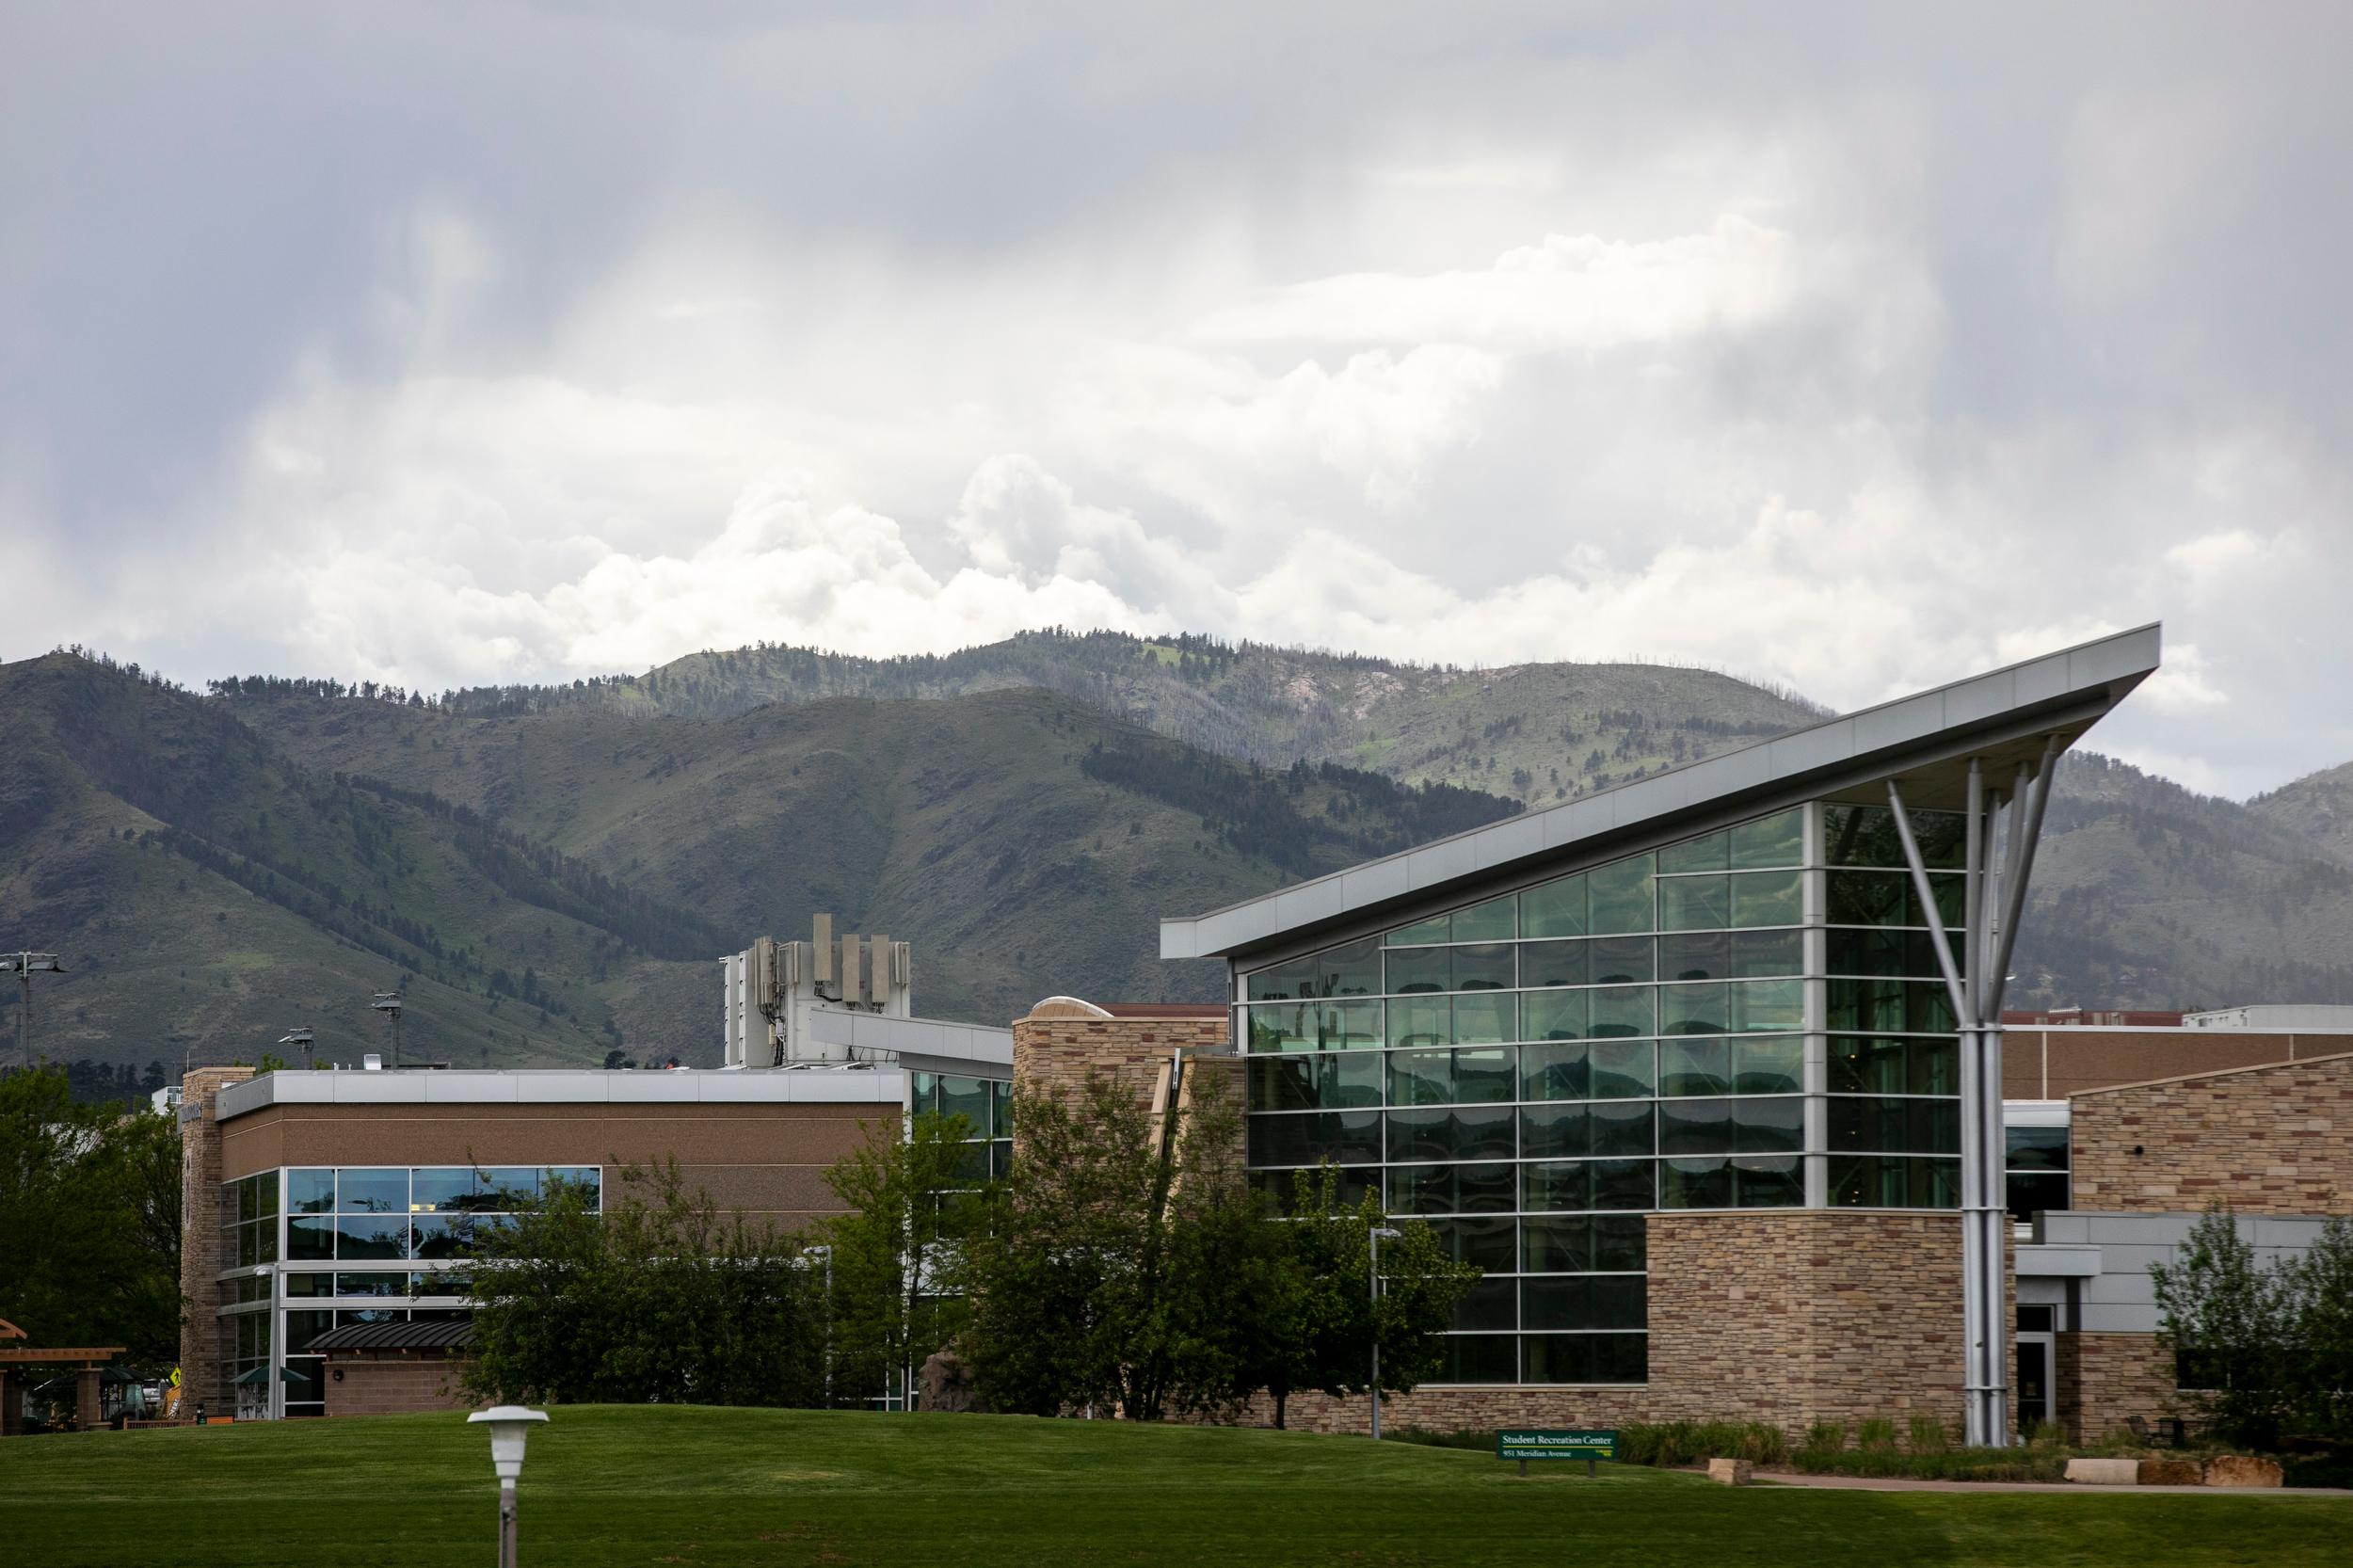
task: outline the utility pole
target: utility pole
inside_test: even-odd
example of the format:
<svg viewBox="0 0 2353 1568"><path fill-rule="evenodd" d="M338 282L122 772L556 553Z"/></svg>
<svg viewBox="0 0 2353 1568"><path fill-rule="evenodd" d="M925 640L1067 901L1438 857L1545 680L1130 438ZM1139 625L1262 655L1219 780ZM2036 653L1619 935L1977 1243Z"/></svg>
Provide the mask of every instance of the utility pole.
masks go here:
<svg viewBox="0 0 2353 1568"><path fill-rule="evenodd" d="M66 973L56 953L20 952L13 953L0 954L0 973L14 973L19 980L22 990L22 1009L20 1018L20 1050L27 1066L32 1064L30 1041L32 1019L32 975L37 972Z"/></svg>
<svg viewBox="0 0 2353 1568"><path fill-rule="evenodd" d="M401 1065L401 1037L400 1021L403 1003L399 991L376 992L372 1002L373 1009L390 1015L392 1039L392 1066L396 1071Z"/></svg>

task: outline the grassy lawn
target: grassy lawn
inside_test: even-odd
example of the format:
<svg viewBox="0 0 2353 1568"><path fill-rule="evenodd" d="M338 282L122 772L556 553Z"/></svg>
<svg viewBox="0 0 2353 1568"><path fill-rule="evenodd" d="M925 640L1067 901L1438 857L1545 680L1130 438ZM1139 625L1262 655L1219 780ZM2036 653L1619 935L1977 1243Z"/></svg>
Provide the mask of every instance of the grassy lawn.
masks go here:
<svg viewBox="0 0 2353 1568"><path fill-rule="evenodd" d="M562 1407L532 1438L521 1491L522 1554L542 1568L645 1563L755 1564L2345 1564L2353 1537L2353 1498L1876 1493L1719 1488L1687 1475L1607 1466L1591 1481L1580 1465L1558 1465L1522 1482L1508 1465L1476 1453L1300 1434L952 1416ZM0 1562L52 1568L88 1563L477 1566L494 1552L494 1492L485 1434L453 1415L30 1438L0 1444Z"/></svg>

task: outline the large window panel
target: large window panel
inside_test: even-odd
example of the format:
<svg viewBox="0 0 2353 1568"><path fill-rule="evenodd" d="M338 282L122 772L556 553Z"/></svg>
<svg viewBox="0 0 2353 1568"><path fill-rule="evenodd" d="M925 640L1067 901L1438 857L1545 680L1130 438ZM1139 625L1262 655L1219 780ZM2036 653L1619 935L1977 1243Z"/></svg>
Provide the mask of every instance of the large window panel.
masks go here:
<svg viewBox="0 0 2353 1568"><path fill-rule="evenodd" d="M288 1192L288 1212L297 1214L332 1213L334 1207L335 1174L331 1168L290 1169L286 1174Z"/></svg>
<svg viewBox="0 0 2353 1568"><path fill-rule="evenodd" d="M1723 1038L1668 1039L1659 1044L1659 1094L1670 1096L1726 1095L1732 1087L1733 1042Z"/></svg>
<svg viewBox="0 0 2353 1568"><path fill-rule="evenodd" d="M1727 1031L1729 1016L1728 986L1719 984L1682 984L1659 988L1659 1032L1665 1035L1722 1034Z"/></svg>
<svg viewBox="0 0 2353 1568"><path fill-rule="evenodd" d="M1452 917L1452 940L1464 943L1509 941L1518 936L1515 896L1507 895L1471 907L1455 911Z"/></svg>
<svg viewBox="0 0 2353 1568"><path fill-rule="evenodd" d="M1658 879L1660 931L1721 929L1732 924L1729 877L1720 874L1662 877Z"/></svg>
<svg viewBox="0 0 2353 1568"><path fill-rule="evenodd" d="M1727 932L1686 932L1658 937L1658 978L1663 981L1721 981L1731 977L1731 934Z"/></svg>
<svg viewBox="0 0 2353 1568"><path fill-rule="evenodd" d="M1518 993L1504 991L1461 993L1454 997L1452 1012L1454 1040L1463 1044L1510 1042L1519 1039Z"/></svg>
<svg viewBox="0 0 2353 1568"><path fill-rule="evenodd" d="M1509 1331L1517 1327L1517 1281L1508 1277L1489 1276L1475 1282L1457 1304L1453 1327L1457 1332Z"/></svg>
<svg viewBox="0 0 2353 1568"><path fill-rule="evenodd" d="M1519 964L1522 985L1529 987L1550 987L1590 984L1591 981L1591 943L1581 939L1521 943Z"/></svg>
<svg viewBox="0 0 2353 1568"><path fill-rule="evenodd" d="M1655 929L1654 856L1647 854L1594 869L1587 874L1591 905L1590 927L1597 936L1651 931Z"/></svg>
<svg viewBox="0 0 2353 1568"><path fill-rule="evenodd" d="M1327 1160L1338 1164L1371 1163L1382 1160L1382 1113L1373 1112L1327 1112L1248 1117L1249 1155L1252 1165L1312 1165Z"/></svg>
<svg viewBox="0 0 2353 1568"><path fill-rule="evenodd" d="M1737 979L1800 975L1803 968L1803 933L1798 930L1737 931L1731 934L1732 977Z"/></svg>
<svg viewBox="0 0 2353 1568"><path fill-rule="evenodd" d="M1658 1108L1658 1151L1664 1155L1729 1155L1733 1150L1733 1101L1721 1098L1660 1101ZM1673 1191L1673 1160L1666 1185Z"/></svg>
<svg viewBox="0 0 2353 1568"><path fill-rule="evenodd" d="M1525 1108L1522 1112L1522 1156L1532 1159L1579 1159L1592 1153L1589 1108L1582 1102Z"/></svg>
<svg viewBox="0 0 2353 1568"><path fill-rule="evenodd" d="M1520 1223L1521 1268L1529 1272L1580 1272L1593 1268L1593 1216L1580 1214L1530 1218Z"/></svg>
<svg viewBox="0 0 2353 1568"><path fill-rule="evenodd" d="M1520 896L1520 933L1523 937L1574 937L1588 934L1587 878L1581 873L1525 890Z"/></svg>
<svg viewBox="0 0 2353 1568"><path fill-rule="evenodd" d="M338 1172L339 1192L337 1209L344 1213L408 1213L409 1206L408 1173L408 1169L364 1169L344 1168Z"/></svg>
<svg viewBox="0 0 2353 1568"><path fill-rule="evenodd" d="M1799 807L1737 825L1730 833L1730 866L1735 870L1801 866L1802 859L1804 808Z"/></svg>
<svg viewBox="0 0 2353 1568"><path fill-rule="evenodd" d="M1733 1089L1740 1095L1796 1095L1803 1089L1803 1041L1801 1036L1747 1036L1732 1041Z"/></svg>
<svg viewBox="0 0 2353 1568"><path fill-rule="evenodd" d="M1654 1160L1595 1160L1591 1167L1593 1184L1593 1206L1595 1209L1641 1210L1657 1208Z"/></svg>
<svg viewBox="0 0 2353 1568"><path fill-rule="evenodd" d="M405 1259L409 1256L408 1219L405 1212L399 1215L338 1215L336 1256L347 1260Z"/></svg>
<svg viewBox="0 0 2353 1568"><path fill-rule="evenodd" d="M2006 1164L2010 1171L2065 1172L2069 1167L2070 1128L2061 1127L2009 1127L2005 1128Z"/></svg>
<svg viewBox="0 0 2353 1568"><path fill-rule="evenodd" d="M1597 1156L1632 1156L1652 1154L1656 1147L1655 1116L1656 1101L1594 1101L1589 1103L1589 1125L1593 1152Z"/></svg>
<svg viewBox="0 0 2353 1568"><path fill-rule="evenodd" d="M1530 1163L1520 1167L1521 1207L1529 1211L1585 1211L1593 1208L1592 1174L1586 1161Z"/></svg>
<svg viewBox="0 0 2353 1568"><path fill-rule="evenodd" d="M1410 995L1445 992L1452 989L1452 949L1445 947L1407 948L1392 946L1385 952L1385 988L1391 995Z"/></svg>
<svg viewBox="0 0 2353 1568"><path fill-rule="evenodd" d="M1773 1157L1740 1157L1731 1160L1737 1208L1787 1208L1803 1207L1805 1200L1802 1160L1798 1155Z"/></svg>
<svg viewBox="0 0 2353 1568"><path fill-rule="evenodd" d="M1802 920L1801 873L1796 871L1745 872L1730 878L1730 923L1736 926L1795 926Z"/></svg>
<svg viewBox="0 0 2353 1568"><path fill-rule="evenodd" d="M1452 989L1459 991L1506 990L1513 988L1516 982L1515 947L1507 943L1489 943L1452 948Z"/></svg>
<svg viewBox="0 0 2353 1568"><path fill-rule="evenodd" d="M1776 1032L1799 1030L1804 1026L1802 980L1736 981L1728 989L1728 1028L1737 1033Z"/></svg>
<svg viewBox="0 0 2353 1568"><path fill-rule="evenodd" d="M1582 1100L1592 1096L1588 1048L1583 1042L1558 1042L1522 1046L1522 1098L1529 1100Z"/></svg>
<svg viewBox="0 0 2353 1568"><path fill-rule="evenodd" d="M1590 1033L1595 1039L1651 1035L1656 1033L1656 987L1643 985L1596 987L1584 994L1590 999L1591 1016Z"/></svg>
<svg viewBox="0 0 2353 1568"><path fill-rule="evenodd" d="M335 1222L329 1217L295 1217L287 1222L287 1247L289 1258L295 1260L329 1260L335 1256Z"/></svg>
<svg viewBox="0 0 2353 1568"><path fill-rule="evenodd" d="M1525 1011L1525 1037L1531 1040L1575 1040L1586 1037L1591 1032L1591 992L1584 990L1525 993L1522 1000Z"/></svg>
<svg viewBox="0 0 2353 1568"><path fill-rule="evenodd" d="M1511 1384L1515 1380L1517 1337L1507 1334L1459 1334L1447 1336L1448 1365L1439 1382L1468 1384Z"/></svg>
<svg viewBox="0 0 2353 1568"><path fill-rule="evenodd" d="M1721 1158L1677 1157L1660 1160L1659 1182L1661 1207L1669 1208L1718 1208L1733 1207L1733 1183L1728 1161Z"/></svg>
<svg viewBox="0 0 2353 1568"><path fill-rule="evenodd" d="M1447 1256L1458 1261L1472 1264L1493 1275L1513 1272L1517 1257L1516 1221L1507 1217L1432 1221L1432 1229Z"/></svg>
<svg viewBox="0 0 2353 1568"><path fill-rule="evenodd" d="M1393 1047L1428 1047L1452 1044L1454 1036L1452 1000L1446 997L1392 998L1384 1004L1386 1013L1388 1044Z"/></svg>
<svg viewBox="0 0 2353 1568"><path fill-rule="evenodd" d="M1832 804L1824 807L1826 859L1833 866L1905 867L1906 860L1891 807ZM1962 867L1966 842L1964 815L1955 812L1912 810L1908 816L1925 867L1956 871Z"/></svg>
<svg viewBox="0 0 2353 1568"><path fill-rule="evenodd" d="M1588 1048L1591 1091L1595 1099L1646 1097L1654 1093L1656 1081L1656 1047L1649 1041L1595 1040Z"/></svg>
<svg viewBox="0 0 2353 1568"><path fill-rule="evenodd" d="M1601 984L1646 984L1657 978L1656 938L1646 936L1594 938L1589 943L1592 983Z"/></svg>

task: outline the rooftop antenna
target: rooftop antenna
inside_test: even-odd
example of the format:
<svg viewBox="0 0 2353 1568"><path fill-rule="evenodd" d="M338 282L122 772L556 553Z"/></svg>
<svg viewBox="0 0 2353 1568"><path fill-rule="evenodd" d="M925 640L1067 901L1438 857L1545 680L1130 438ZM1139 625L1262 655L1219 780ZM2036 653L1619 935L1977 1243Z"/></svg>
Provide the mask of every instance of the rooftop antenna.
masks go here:
<svg viewBox="0 0 2353 1568"><path fill-rule="evenodd" d="M303 1057L303 1065L306 1070L312 1067L313 1032L305 1026L291 1029L277 1042L280 1046L296 1046L300 1048Z"/></svg>
<svg viewBox="0 0 2353 1568"><path fill-rule="evenodd" d="M32 975L37 972L66 972L55 953L20 952L13 953L0 954L0 973L13 973L18 977L22 989L22 1009L20 1016L20 1049L27 1065L32 1062L30 1043L32 1020Z"/></svg>
<svg viewBox="0 0 2353 1568"><path fill-rule="evenodd" d="M376 992L372 1004L373 1009L389 1015L392 1026L392 1065L396 1071L401 1064L401 1039L400 1021L403 1003L399 991Z"/></svg>

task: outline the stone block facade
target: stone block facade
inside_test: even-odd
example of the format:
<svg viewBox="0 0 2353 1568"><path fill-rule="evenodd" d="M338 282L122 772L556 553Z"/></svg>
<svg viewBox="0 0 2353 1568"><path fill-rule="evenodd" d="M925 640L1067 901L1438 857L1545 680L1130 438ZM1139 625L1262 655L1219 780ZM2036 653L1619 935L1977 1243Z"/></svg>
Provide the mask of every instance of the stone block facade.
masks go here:
<svg viewBox="0 0 2353 1568"><path fill-rule="evenodd" d="M180 1289L183 1299L180 1359L186 1400L212 1401L216 1409L228 1401L216 1313L220 1302L216 1275L223 1265L221 1205L223 1173L223 1144L217 1115L217 1096L224 1087L251 1079L255 1069L245 1066L194 1068L184 1075L181 1108L183 1240Z"/></svg>
<svg viewBox="0 0 2353 1568"><path fill-rule="evenodd" d="M2081 1210L2196 1212L2221 1199L2241 1214L2353 1214L2353 1053L2329 1057L2083 1092L2072 1097L2072 1206Z"/></svg>
<svg viewBox="0 0 2353 1568"><path fill-rule="evenodd" d="M477 1408L478 1402L462 1391L459 1382L464 1363L442 1355L393 1352L334 1357L328 1364L325 1384L326 1413L328 1416L381 1415Z"/></svg>
<svg viewBox="0 0 2353 1568"><path fill-rule="evenodd" d="M2054 1340L2054 1413L2057 1423L2077 1442L2095 1442L2109 1433L2126 1429L2131 1416L2152 1424L2178 1411L2172 1358L2160 1350L2154 1334L2060 1332Z"/></svg>
<svg viewBox="0 0 2353 1568"><path fill-rule="evenodd" d="M1221 1008L1164 1016L1160 1013L1121 1016L1085 1003L1060 1000L1045 1003L1014 1023L1014 1075L1017 1094L1072 1095L1081 1090L1090 1077L1099 1076L1125 1086L1147 1102L1154 1093L1162 1070L1179 1049L1189 1055L1228 1052L1228 1015Z"/></svg>
<svg viewBox="0 0 2353 1568"><path fill-rule="evenodd" d="M1649 1382L1642 1385L1504 1386L1429 1385L1385 1399L1385 1421L1392 1426L1460 1431L1512 1425L1575 1427L1689 1419L1757 1420L1800 1437L1812 1423L1934 1418L1958 1434L1964 1417L1960 1221L1953 1213L1878 1210L1761 1210L1650 1214ZM1305 1430L1361 1432L1369 1423L1366 1400L1308 1394L1289 1401L1287 1424ZM1272 1413L1254 1408L1243 1418L1261 1424Z"/></svg>

